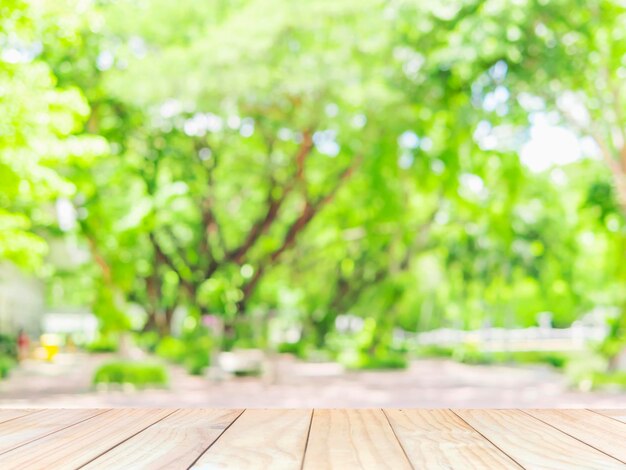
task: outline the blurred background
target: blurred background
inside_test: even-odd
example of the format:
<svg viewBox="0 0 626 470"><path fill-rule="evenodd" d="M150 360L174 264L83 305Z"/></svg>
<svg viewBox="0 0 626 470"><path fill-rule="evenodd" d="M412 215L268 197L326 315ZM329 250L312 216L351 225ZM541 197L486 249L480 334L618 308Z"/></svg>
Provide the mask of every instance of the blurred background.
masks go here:
<svg viewBox="0 0 626 470"><path fill-rule="evenodd" d="M624 406L626 396L626 4L618 0L459 0L443 2L412 0L176 0L3 0L0 6L0 334L0 406L314 406L531 407Z"/></svg>

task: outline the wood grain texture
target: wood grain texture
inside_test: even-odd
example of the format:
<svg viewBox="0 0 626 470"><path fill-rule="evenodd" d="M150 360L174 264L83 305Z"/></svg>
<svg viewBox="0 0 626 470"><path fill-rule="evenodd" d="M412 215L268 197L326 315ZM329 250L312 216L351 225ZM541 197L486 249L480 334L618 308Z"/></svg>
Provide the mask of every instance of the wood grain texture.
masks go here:
<svg viewBox="0 0 626 470"><path fill-rule="evenodd" d="M379 409L333 409L331 410L315 410L313 417L303 468L307 470L328 469L388 469L399 470L412 468L383 411Z"/></svg>
<svg viewBox="0 0 626 470"><path fill-rule="evenodd" d="M244 410L213 409L209 410L195 409L179 410L141 432L85 466L85 469L157 469L188 468L202 454Z"/></svg>
<svg viewBox="0 0 626 470"><path fill-rule="evenodd" d="M575 438L617 459L626 464L626 424L590 411L577 409L579 410L524 410L529 414Z"/></svg>
<svg viewBox="0 0 626 470"><path fill-rule="evenodd" d="M309 428L312 410L298 409L277 409L271 410L249 409L244 412L200 458L192 468L197 469L270 469L274 470L285 469L300 469Z"/></svg>
<svg viewBox="0 0 626 470"><path fill-rule="evenodd" d="M16 469L52 469L57 470L74 469L89 462L109 450L116 445L172 413L175 410L139 409L120 409L107 411L94 417L19 447L0 456L0 466L3 470ZM62 413L68 413L65 409Z"/></svg>
<svg viewBox="0 0 626 470"><path fill-rule="evenodd" d="M71 426L105 412L105 410L82 410L45 410L34 413L30 413L14 419L0 423L0 454ZM0 455L0 462L3 457Z"/></svg>
<svg viewBox="0 0 626 470"><path fill-rule="evenodd" d="M556 469L560 470L571 469L625 469L624 464L613 458L597 450L519 410L454 410L458 415L500 449L525 468L536 469Z"/></svg>
<svg viewBox="0 0 626 470"><path fill-rule="evenodd" d="M593 409L589 411L591 411L611 418L626 423L626 409Z"/></svg>
<svg viewBox="0 0 626 470"><path fill-rule="evenodd" d="M377 409L297 410L210 410L194 409L176 410L142 409L96 410L0 410L0 469L133 469L176 468L215 469L358 469L520 469L626 469L626 410L381 410Z"/></svg>
<svg viewBox="0 0 626 470"><path fill-rule="evenodd" d="M1 423L17 418L30 414L40 411L35 409L0 409L0 423Z"/></svg>
<svg viewBox="0 0 626 470"><path fill-rule="evenodd" d="M431 468L444 469L470 468L499 469L518 469L522 468L451 411L442 409L434 410L406 409L402 410L391 409L384 410L395 433L414 467L427 469Z"/></svg>

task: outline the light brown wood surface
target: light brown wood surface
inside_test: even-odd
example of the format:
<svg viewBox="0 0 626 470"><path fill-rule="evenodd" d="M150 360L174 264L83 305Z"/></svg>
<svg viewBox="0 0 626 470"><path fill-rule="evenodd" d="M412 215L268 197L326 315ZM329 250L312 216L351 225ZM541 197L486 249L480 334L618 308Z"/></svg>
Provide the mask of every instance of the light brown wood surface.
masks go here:
<svg viewBox="0 0 626 470"><path fill-rule="evenodd" d="M430 410L410 409L402 410L390 409L385 412L399 440L414 466L418 468L469 468L473 466L479 466L486 469L520 469L519 465L512 460L450 410Z"/></svg>
<svg viewBox="0 0 626 470"><path fill-rule="evenodd" d="M531 470L626 469L626 410L531 410L315 409L250 409L246 410L214 409L118 409L110 410L95 409L91 410L0 410L0 470L23 469L47 470L88 469L142 470L147 469L286 469L290 470L415 469L527 469Z"/></svg>
<svg viewBox="0 0 626 470"><path fill-rule="evenodd" d="M455 412L471 426L524 468L541 469L621 469L626 468L621 462L541 421L520 410L456 410Z"/></svg>
<svg viewBox="0 0 626 470"><path fill-rule="evenodd" d="M614 410L601 409L597 410L589 410L601 415L606 416L619 421L626 423L626 409L618 410L612 409Z"/></svg>
<svg viewBox="0 0 626 470"><path fill-rule="evenodd" d="M626 465L626 426L622 423L587 410L526 410L527 413L571 436L619 460Z"/></svg>
<svg viewBox="0 0 626 470"><path fill-rule="evenodd" d="M36 412L39 410L31 409L2 409L0 412L0 423L14 419L23 416Z"/></svg>
<svg viewBox="0 0 626 470"><path fill-rule="evenodd" d="M188 409L177 411L151 426L141 433L134 436L88 464L83 468L88 469L138 468L151 469L188 468L203 453L244 410L206 410Z"/></svg>
<svg viewBox="0 0 626 470"><path fill-rule="evenodd" d="M0 424L0 462L2 462L2 454L22 445L26 444L34 440L39 439L65 429L71 426L96 416L104 412L104 410L92 409L94 410L45 410L35 413L30 413L21 417L10 420Z"/></svg>
<svg viewBox="0 0 626 470"><path fill-rule="evenodd" d="M152 424L174 412L174 410L142 409L121 409L105 411L91 418L65 428L16 448L0 456L0 466L3 470L14 469L30 469L34 468L59 470L74 469L83 465L109 450L116 445L145 429ZM20 418L9 423L15 423L21 420Z"/></svg>
<svg viewBox="0 0 626 470"><path fill-rule="evenodd" d="M270 410L250 409L245 411L199 459L193 468L200 469L271 469L275 470L290 469L299 469L303 458L311 416L312 410L300 409L280 409Z"/></svg>
<svg viewBox="0 0 626 470"><path fill-rule="evenodd" d="M335 409L331 410L315 410L313 416L309 439L303 468L307 470L323 469L338 469L358 468L369 469L390 469L399 470L412 468L409 461L395 435L383 411L379 409L365 409L361 410L347 409Z"/></svg>

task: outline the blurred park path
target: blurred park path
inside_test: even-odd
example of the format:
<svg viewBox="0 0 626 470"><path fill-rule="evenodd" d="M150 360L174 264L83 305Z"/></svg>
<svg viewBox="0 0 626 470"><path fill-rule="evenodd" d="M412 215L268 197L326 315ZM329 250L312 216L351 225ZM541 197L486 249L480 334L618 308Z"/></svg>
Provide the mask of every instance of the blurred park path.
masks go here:
<svg viewBox="0 0 626 470"><path fill-rule="evenodd" d="M569 391L565 378L547 367L472 366L441 359L426 359L414 361L409 369L402 371L345 372L335 364L302 363L288 357L282 357L275 362L274 379L248 377L230 379L215 383L203 377L190 376L179 367L170 367L171 384L169 389L136 391L97 391L91 385L91 378L98 365L111 358L105 355L62 355L52 364L30 361L13 371L11 377L0 383L0 407L293 407L457 407L461 408L484 407L501 408L518 407L553 407L557 408L600 407L608 408L623 407L626 403L626 393Z"/></svg>

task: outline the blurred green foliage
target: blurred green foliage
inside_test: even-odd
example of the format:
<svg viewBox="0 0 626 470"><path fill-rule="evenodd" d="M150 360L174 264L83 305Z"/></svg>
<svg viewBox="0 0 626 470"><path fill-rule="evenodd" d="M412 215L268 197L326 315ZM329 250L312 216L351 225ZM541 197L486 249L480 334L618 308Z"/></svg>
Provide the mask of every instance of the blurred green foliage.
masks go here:
<svg viewBox="0 0 626 470"><path fill-rule="evenodd" d="M485 352L473 345L464 344L454 347L430 346L422 346L411 352L416 357L431 357L452 358L460 362L471 364L516 364L520 365L537 364L547 364L559 369L565 368L570 361L578 361L580 353L574 353L551 351L533 351Z"/></svg>
<svg viewBox="0 0 626 470"><path fill-rule="evenodd" d="M138 388L166 386L169 380L164 366L160 364L136 362L124 361L115 361L103 365L98 368L94 375L93 382L95 385L104 384L132 385Z"/></svg>
<svg viewBox="0 0 626 470"><path fill-rule="evenodd" d="M117 352L119 347L119 339L115 335L109 334L100 334L95 340L85 346L86 350L92 353L102 353Z"/></svg>
<svg viewBox="0 0 626 470"><path fill-rule="evenodd" d="M186 351L186 347L184 343L181 339L168 336L160 339L159 343L154 352L160 357L176 363L180 363L184 361Z"/></svg>
<svg viewBox="0 0 626 470"><path fill-rule="evenodd" d="M54 225L49 206L58 198L72 196L76 189L64 170L69 166L78 168L88 166L94 158L107 150L106 141L100 137L82 133L82 125L90 110L89 104L77 87L57 87L58 80L49 64L37 57L42 46L38 35L44 27L50 34L54 28L51 17L39 18L40 12L35 4L19 1L2 2L0 27L0 41L3 53L0 63L0 88L1 92L0 133L0 259L7 260L28 269L35 269L48 251L38 227Z"/></svg>
<svg viewBox="0 0 626 470"><path fill-rule="evenodd" d="M9 373L17 364L18 354L16 336L4 334L0 334L0 379L5 378L9 375Z"/></svg>
<svg viewBox="0 0 626 470"><path fill-rule="evenodd" d="M156 355L172 362L180 364L184 366L191 375L202 375L205 370L209 366L214 343L206 329L202 328L196 328L190 331L186 331L179 337L166 336L160 340L155 350Z"/></svg>
<svg viewBox="0 0 626 470"><path fill-rule="evenodd" d="M0 356L6 356L10 358L17 359L18 355L17 346L17 340L15 336L6 334L0 334Z"/></svg>
<svg viewBox="0 0 626 470"><path fill-rule="evenodd" d="M322 349L353 368L403 365L404 353L393 345L393 329L420 331L441 327L463 328L532 326L539 312L552 312L555 327L567 326L594 307L620 309L601 352L614 359L626 337L626 123L623 111L626 10L622 2L605 0L503 1L499 0L446 2L357 0L296 2L284 0L180 1L149 0L28 2L11 0L0 5L0 259L32 271L46 281L50 306L91 305L105 336L129 330L150 332L142 346L199 373L208 366L208 349L220 339L224 348L268 347L267 323L277 317L301 330L299 342L278 341L303 357ZM583 157L557 167L531 168L520 160L521 149L541 119L578 140ZM200 329L180 327L190 320L196 325L210 314L223 322L223 338L213 339ZM359 332L338 331L336 321L346 315L363 319ZM461 360L482 362L481 352L467 348L455 354Z"/></svg>
<svg viewBox="0 0 626 470"><path fill-rule="evenodd" d="M611 373L597 372L593 374L589 380L592 387L598 389L621 390L626 390L626 372L617 372Z"/></svg>
<svg viewBox="0 0 626 470"><path fill-rule="evenodd" d="M166 338L161 338L156 331L148 331L146 332L136 333L134 336L134 343L143 350L149 353L154 353L157 349L161 342L166 340Z"/></svg>
<svg viewBox="0 0 626 470"><path fill-rule="evenodd" d="M0 379L6 378L9 374L11 370L17 365L16 360L12 357L8 356L0 355Z"/></svg>

